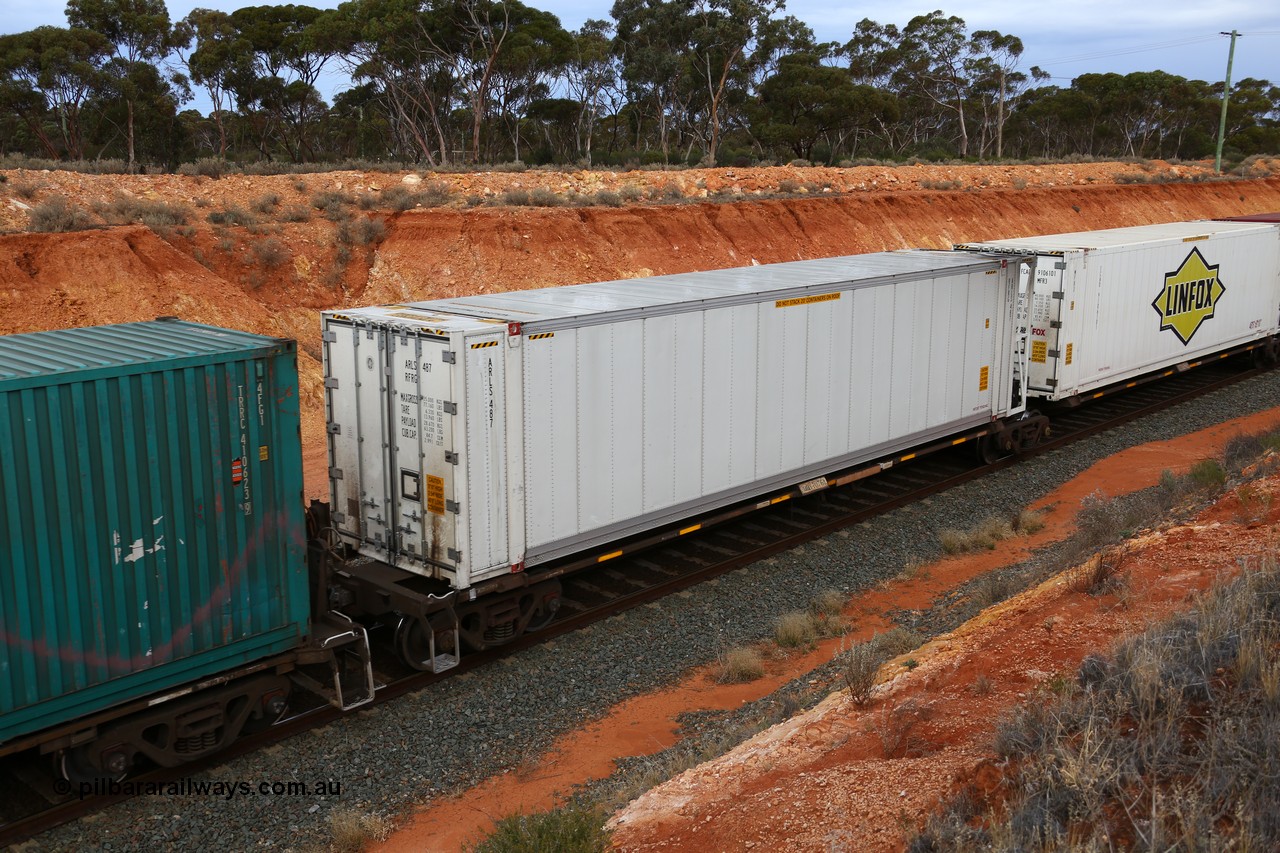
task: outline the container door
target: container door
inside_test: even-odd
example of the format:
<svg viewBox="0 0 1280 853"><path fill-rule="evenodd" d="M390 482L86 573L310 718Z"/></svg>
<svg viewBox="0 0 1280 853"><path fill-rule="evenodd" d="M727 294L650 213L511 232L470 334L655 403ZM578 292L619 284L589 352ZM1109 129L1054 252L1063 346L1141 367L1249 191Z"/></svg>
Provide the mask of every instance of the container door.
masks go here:
<svg viewBox="0 0 1280 853"><path fill-rule="evenodd" d="M361 542L378 556L385 558L390 546L388 515L388 486L383 448L388 440L386 393L386 331L375 326L329 321L325 333L325 362L330 452L332 503L337 529Z"/></svg>
<svg viewBox="0 0 1280 853"><path fill-rule="evenodd" d="M1054 391L1058 383L1057 371L1060 352L1059 341L1061 329L1065 260L1059 256L1038 256L1034 268L1035 278L1029 305L1029 354L1030 388L1048 392Z"/></svg>
<svg viewBox="0 0 1280 853"><path fill-rule="evenodd" d="M452 569L458 563L456 474L459 460L454 446L457 399L454 392L454 354L448 338L422 332L416 333L397 330L389 337L389 377L392 432L388 462L393 480L389 517L393 519L395 549L401 567L426 573L428 564Z"/></svg>

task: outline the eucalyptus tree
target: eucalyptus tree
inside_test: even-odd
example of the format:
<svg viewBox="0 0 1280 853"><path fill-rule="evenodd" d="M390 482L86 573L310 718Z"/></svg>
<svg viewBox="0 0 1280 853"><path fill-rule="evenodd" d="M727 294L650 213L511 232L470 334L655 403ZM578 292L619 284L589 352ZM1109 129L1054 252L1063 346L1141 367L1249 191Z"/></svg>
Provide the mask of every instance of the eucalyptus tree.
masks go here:
<svg viewBox="0 0 1280 853"><path fill-rule="evenodd" d="M236 81L251 73L247 68L251 60L251 48L233 22L230 14L219 10L196 8L175 26L175 40L179 54L184 62L191 80L205 89L209 96L218 137L217 150L219 158L225 158L228 145L226 122L224 116L233 104L233 90Z"/></svg>
<svg viewBox="0 0 1280 853"><path fill-rule="evenodd" d="M1254 78L1244 78L1233 84L1228 103L1228 121L1226 139L1233 147L1242 151L1257 152L1280 152L1280 88L1267 80ZM1221 83L1214 87L1213 97L1216 102L1221 96Z"/></svg>
<svg viewBox="0 0 1280 853"><path fill-rule="evenodd" d="M688 117L691 99L696 93L696 81L691 64L693 32L695 28L692 0L616 0L610 12L617 25L613 48L621 63L621 74L636 121L636 146L641 147L643 135L642 121L646 112L656 125L658 142L664 161L669 161L672 135Z"/></svg>
<svg viewBox="0 0 1280 853"><path fill-rule="evenodd" d="M432 0L350 0L338 7L338 13L354 27L354 39L344 59L355 82L373 84L386 102L391 124L398 136L409 141L417 156L433 167L450 161L450 116L461 91L452 56L459 42L449 6Z"/></svg>
<svg viewBox="0 0 1280 853"><path fill-rule="evenodd" d="M95 31L105 37L114 49L114 61L104 64L104 71L113 81L126 106L125 127L127 161L131 172L136 165L135 114L142 88L152 84L153 70L175 47L175 35L164 0L69 0L65 14L72 27Z"/></svg>
<svg viewBox="0 0 1280 853"><path fill-rule="evenodd" d="M610 93L618 91L619 71L618 60L612 51L613 25L607 21L589 18L578 31L571 33L570 55L564 67L564 83L570 100L578 104L574 125L575 154L590 165L592 158L592 144L596 123L605 108L604 100Z"/></svg>
<svg viewBox="0 0 1280 853"><path fill-rule="evenodd" d="M445 11L448 16L445 33L453 41L442 39L436 45L439 52L450 65L470 110L472 126L469 160L479 163L483 124L487 115L489 99L503 48L514 27L518 25L526 8L516 0L453 0Z"/></svg>
<svg viewBox="0 0 1280 853"><path fill-rule="evenodd" d="M91 29L44 26L22 33L0 36L0 77L3 81L3 97L9 107L18 110L41 145L52 158L84 159L84 137L81 113L83 105L93 92L102 87L104 80L102 68L114 51L105 36ZM46 123L51 118L56 126L51 130ZM53 143L54 134L59 137L60 144Z"/></svg>
<svg viewBox="0 0 1280 853"><path fill-rule="evenodd" d="M749 77L747 73L748 58L762 32L766 31L773 16L786 6L784 0L695 0L692 10L693 26L690 42L692 53L692 69L705 98L705 163L715 165L722 132L726 94L735 85L744 95Z"/></svg>
<svg viewBox="0 0 1280 853"><path fill-rule="evenodd" d="M994 122L996 158L1003 158L1003 136L1007 115L1007 103L1021 92L1029 82L1029 76L1016 70L1024 49L1022 41L1016 36L1003 34L995 30L975 31L970 38L977 54L970 64L977 78L995 81L997 111ZM1032 67L1032 76L1039 80L1048 78L1038 67ZM984 121L984 137L987 126Z"/></svg>
<svg viewBox="0 0 1280 853"><path fill-rule="evenodd" d="M555 83L562 79L573 54L575 44L573 36L561 26L559 19L553 14L509 0L511 19L511 30L496 60L492 80L493 101L500 118L507 127L515 160L521 159L521 125L531 105L550 98Z"/></svg>
<svg viewBox="0 0 1280 853"><path fill-rule="evenodd" d="M824 142L833 155L853 140L848 153L853 154L857 139L879 123L894 120L898 102L893 96L868 85L855 83L848 69L824 64L822 54L796 53L784 56L779 60L776 72L761 84L758 100L751 109L753 134L765 145L784 146L797 158L812 159L818 142Z"/></svg>
<svg viewBox="0 0 1280 853"><path fill-rule="evenodd" d="M352 31L336 13L302 5L285 4L242 7L230 13L231 23L238 34L237 45L247 59L234 65L229 79L239 107L254 124L261 153L270 160L274 141L284 145L294 160L309 159L315 155L309 136L315 123L317 103L322 104L315 87L324 68L331 60L348 50L353 37Z"/></svg>
<svg viewBox="0 0 1280 853"><path fill-rule="evenodd" d="M902 61L901 73L914 81L919 91L942 111L954 113L959 157L968 157L969 139L966 111L976 47L967 34L964 20L956 16L945 16L939 9L931 13L914 17L903 29L900 46Z"/></svg>

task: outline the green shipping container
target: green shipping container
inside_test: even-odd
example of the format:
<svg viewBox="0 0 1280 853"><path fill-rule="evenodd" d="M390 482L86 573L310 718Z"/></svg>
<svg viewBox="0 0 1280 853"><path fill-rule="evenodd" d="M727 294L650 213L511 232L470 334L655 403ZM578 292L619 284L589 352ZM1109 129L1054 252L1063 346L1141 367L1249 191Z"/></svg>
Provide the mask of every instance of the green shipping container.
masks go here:
<svg viewBox="0 0 1280 853"><path fill-rule="evenodd" d="M0 337L0 743L288 650L307 634L309 613L303 508L296 351L294 342L168 319L146 322Z"/></svg>

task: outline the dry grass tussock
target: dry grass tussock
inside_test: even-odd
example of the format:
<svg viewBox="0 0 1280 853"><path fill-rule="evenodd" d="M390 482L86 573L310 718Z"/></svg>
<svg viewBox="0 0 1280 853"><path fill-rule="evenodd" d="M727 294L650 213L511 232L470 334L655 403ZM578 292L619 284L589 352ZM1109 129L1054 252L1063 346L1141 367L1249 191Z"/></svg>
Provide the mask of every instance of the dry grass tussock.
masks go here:
<svg viewBox="0 0 1280 853"><path fill-rule="evenodd" d="M1120 644L1111 655L1089 655L1073 679L1060 679L998 726L994 747L1008 769L1000 791L964 790L952 798L908 847L912 851L1113 850L1280 849L1279 778L1274 773L1280 753L1274 733L1280 724L1280 554L1250 560L1241 579L1215 587L1190 610ZM1076 535L1057 547L1055 563L1072 571L1067 580L1078 594L1125 594L1131 550L1125 540L1174 513L1193 511L1231 487L1238 502L1238 519L1248 524L1268 516L1271 496L1251 481L1274 470L1280 431L1231 438L1219 459L1203 459L1182 476L1165 471L1157 487L1117 500L1096 493L1085 498L1076 519ZM893 735L894 714L885 711L883 730ZM974 684L974 693L989 692L990 684Z"/></svg>

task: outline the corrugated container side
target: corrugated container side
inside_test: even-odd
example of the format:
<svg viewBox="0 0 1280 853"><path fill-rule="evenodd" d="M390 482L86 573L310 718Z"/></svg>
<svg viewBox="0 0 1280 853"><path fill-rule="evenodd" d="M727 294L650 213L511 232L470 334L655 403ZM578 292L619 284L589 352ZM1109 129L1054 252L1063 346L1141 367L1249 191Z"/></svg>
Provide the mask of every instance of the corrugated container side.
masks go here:
<svg viewBox="0 0 1280 853"><path fill-rule="evenodd" d="M1013 268L996 277L981 271L843 290L814 301L771 301L555 331L554 336L524 341L524 364L526 560L532 564L737 499L836 466L872 458L986 421L1008 408L1010 357L1002 341L1013 322L1016 273ZM473 580L503 569L496 563L472 565Z"/></svg>
<svg viewBox="0 0 1280 853"><path fill-rule="evenodd" d="M307 631L308 601L302 504L296 357L292 343L169 321L42 337L40 344L66 350L20 376L0 374L0 495L5 507L0 527L0 637L0 741L292 648ZM112 357L82 357L94 343L112 348ZM21 351L21 335L2 340L12 352Z"/></svg>

